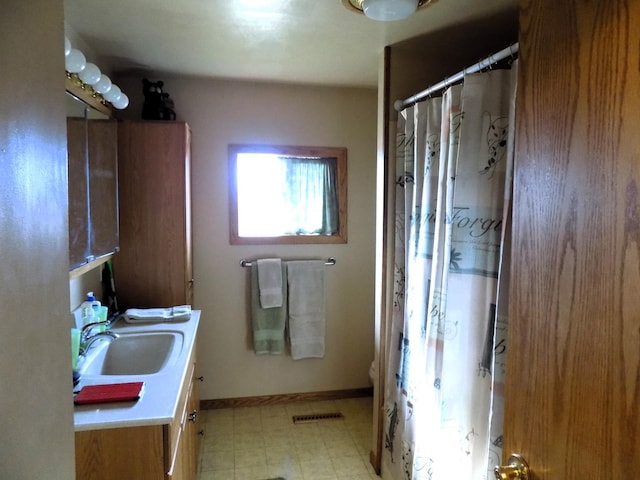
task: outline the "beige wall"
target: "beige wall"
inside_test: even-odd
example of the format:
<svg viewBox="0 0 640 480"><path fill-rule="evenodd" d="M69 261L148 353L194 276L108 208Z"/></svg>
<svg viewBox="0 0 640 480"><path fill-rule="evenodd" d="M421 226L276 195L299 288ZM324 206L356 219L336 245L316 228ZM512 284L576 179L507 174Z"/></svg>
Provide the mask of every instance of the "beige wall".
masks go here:
<svg viewBox="0 0 640 480"><path fill-rule="evenodd" d="M47 479L70 480L74 478L74 453L72 387L70 359L68 265L67 187L63 34L63 5L61 0L3 0L0 4L0 63L2 67L0 78L0 169L0 419L0 478L15 480Z"/></svg>
<svg viewBox="0 0 640 480"><path fill-rule="evenodd" d="M165 83L165 89L175 101L178 119L187 121L192 129L193 221L194 247L195 307L203 310L198 353L199 369L205 380L201 393L202 399L211 399L369 387L368 370L373 357L374 321L375 175L376 153L376 90L320 87L181 78L159 76ZM228 143L264 143L321 146L343 146L348 148L348 245L288 246L230 246L228 239L227 147ZM253 259L265 256L278 256L284 258L325 258L334 255L338 264L326 269L327 299L326 358L294 361L288 356L256 356L251 349L247 301L249 270L238 265L241 258ZM118 83L133 101L126 116L139 118L142 97L140 78L117 78Z"/></svg>
<svg viewBox="0 0 640 480"><path fill-rule="evenodd" d="M74 278L69 281L69 291L70 289L69 301L70 311L72 312L79 307L86 297L86 293L93 291L98 300L102 301L102 292L101 273L103 266L101 265L80 276Z"/></svg>

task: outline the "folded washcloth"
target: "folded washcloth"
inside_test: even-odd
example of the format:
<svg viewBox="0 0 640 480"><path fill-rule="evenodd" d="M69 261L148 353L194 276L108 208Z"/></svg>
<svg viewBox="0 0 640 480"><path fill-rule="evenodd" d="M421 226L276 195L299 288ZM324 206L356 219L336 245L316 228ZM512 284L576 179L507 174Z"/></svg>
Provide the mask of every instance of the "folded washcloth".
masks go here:
<svg viewBox="0 0 640 480"><path fill-rule="evenodd" d="M260 295L258 285L258 266L255 262L251 269L251 312L254 350L256 354L260 355L265 354L283 354L285 345L286 303L286 271L281 263L281 276L284 280L280 288L283 300L281 307L263 308L259 300Z"/></svg>
<svg viewBox="0 0 640 480"><path fill-rule="evenodd" d="M258 282L260 301L261 307L265 309L277 307L281 307L283 302L282 289L283 284L282 279L282 263L280 258L270 258L268 259L261 259L257 260L258 272Z"/></svg>
<svg viewBox="0 0 640 480"><path fill-rule="evenodd" d="M292 358L295 360L303 358L324 358L325 344L325 296L324 275L325 267L323 261L311 261L291 261L287 262L289 322L289 335Z"/></svg>
<svg viewBox="0 0 640 480"><path fill-rule="evenodd" d="M191 316L191 305L182 305L165 308L149 308L143 309L135 308L127 309L123 315L126 322L131 323L143 323L166 322L176 322L189 320Z"/></svg>

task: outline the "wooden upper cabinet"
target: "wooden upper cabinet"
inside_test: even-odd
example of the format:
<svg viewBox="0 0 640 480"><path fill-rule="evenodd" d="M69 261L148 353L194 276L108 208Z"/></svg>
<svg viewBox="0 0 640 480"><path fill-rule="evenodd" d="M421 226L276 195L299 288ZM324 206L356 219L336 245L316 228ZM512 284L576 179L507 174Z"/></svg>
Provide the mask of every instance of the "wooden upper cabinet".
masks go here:
<svg viewBox="0 0 640 480"><path fill-rule="evenodd" d="M70 270L74 270L107 255L114 253L118 248L117 147L117 122L94 110L80 100L69 96L67 111L68 186L69 198L69 254Z"/></svg>
<svg viewBox="0 0 640 480"><path fill-rule="evenodd" d="M69 261L71 270L86 263L89 252L89 204L87 195L88 185L86 150L87 126L85 118L67 117L68 179L69 213Z"/></svg>
<svg viewBox="0 0 640 480"><path fill-rule="evenodd" d="M118 176L120 209L120 251L114 258L114 273L120 311L134 307L145 308L192 304L191 207L190 149L190 130L185 122L153 121L126 121L119 124L118 136L119 140L118 154L119 160Z"/></svg>
<svg viewBox="0 0 640 480"><path fill-rule="evenodd" d="M91 224L90 239L92 254L97 257L117 251L119 239L118 207L117 164L117 123L112 120L88 119L88 148L89 172L90 214Z"/></svg>

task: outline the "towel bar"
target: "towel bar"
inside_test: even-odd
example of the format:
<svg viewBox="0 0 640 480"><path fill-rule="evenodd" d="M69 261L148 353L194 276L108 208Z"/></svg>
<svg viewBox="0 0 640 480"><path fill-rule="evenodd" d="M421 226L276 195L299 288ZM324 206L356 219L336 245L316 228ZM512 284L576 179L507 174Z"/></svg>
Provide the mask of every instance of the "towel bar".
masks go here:
<svg viewBox="0 0 640 480"><path fill-rule="evenodd" d="M250 267L254 264L253 263L252 261L248 261L245 259L241 259L240 262L240 266L243 267ZM325 265L332 266L336 264L336 260L334 257L330 257L325 261Z"/></svg>

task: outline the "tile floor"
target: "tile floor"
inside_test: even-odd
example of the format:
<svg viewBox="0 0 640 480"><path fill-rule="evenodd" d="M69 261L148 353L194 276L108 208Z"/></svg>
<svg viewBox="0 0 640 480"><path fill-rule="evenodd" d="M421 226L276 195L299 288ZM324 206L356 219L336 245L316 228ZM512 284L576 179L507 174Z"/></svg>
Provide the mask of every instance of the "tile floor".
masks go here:
<svg viewBox="0 0 640 480"><path fill-rule="evenodd" d="M281 477L287 480L379 480L369 462L372 433L372 397L330 401L300 402L278 405L221 409L204 411L205 435L202 444L200 469L198 480L263 480ZM341 412L345 419L328 420L312 423L293 424L292 415Z"/></svg>

